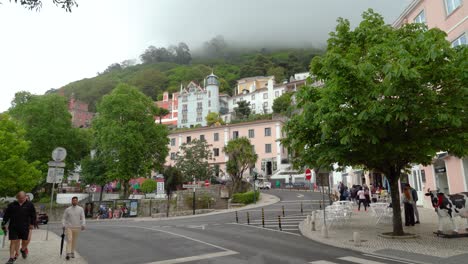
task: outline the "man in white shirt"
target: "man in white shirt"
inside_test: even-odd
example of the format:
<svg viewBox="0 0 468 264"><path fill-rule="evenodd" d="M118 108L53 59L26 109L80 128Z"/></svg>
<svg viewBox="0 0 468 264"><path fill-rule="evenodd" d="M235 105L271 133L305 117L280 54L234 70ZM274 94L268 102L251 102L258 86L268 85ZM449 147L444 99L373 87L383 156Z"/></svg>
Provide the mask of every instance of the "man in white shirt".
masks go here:
<svg viewBox="0 0 468 264"><path fill-rule="evenodd" d="M66 231L67 239L66 254L66 260L68 260L75 257L74 253L76 246L76 241L80 231L85 229L85 217L83 208L80 206L78 206L78 198L73 196L72 201L72 206L68 207L64 212L62 220L63 229Z"/></svg>

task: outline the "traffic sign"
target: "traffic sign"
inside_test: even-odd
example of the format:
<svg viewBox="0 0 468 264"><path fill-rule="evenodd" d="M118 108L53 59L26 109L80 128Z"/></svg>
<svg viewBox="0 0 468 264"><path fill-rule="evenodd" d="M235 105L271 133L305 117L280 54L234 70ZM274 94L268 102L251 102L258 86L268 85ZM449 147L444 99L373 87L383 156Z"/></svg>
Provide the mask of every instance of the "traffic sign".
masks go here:
<svg viewBox="0 0 468 264"><path fill-rule="evenodd" d="M65 162L64 162L51 161L47 163L49 167L58 167L62 168L66 166Z"/></svg>
<svg viewBox="0 0 468 264"><path fill-rule="evenodd" d="M57 162L64 161L67 155L67 152L65 148L61 147L58 147L54 149L52 153L52 159Z"/></svg>
<svg viewBox="0 0 468 264"><path fill-rule="evenodd" d="M305 175L306 179L310 181L312 176L311 171L308 167L305 171Z"/></svg>
<svg viewBox="0 0 468 264"><path fill-rule="evenodd" d="M61 183L63 179L64 175L64 168L49 168L47 178L47 183Z"/></svg>
<svg viewBox="0 0 468 264"><path fill-rule="evenodd" d="M181 187L186 188L188 189L189 188L198 188L200 187L196 184L183 184L184 185Z"/></svg>
<svg viewBox="0 0 468 264"><path fill-rule="evenodd" d="M158 181L157 184L157 194L164 194L165 192L164 181Z"/></svg>

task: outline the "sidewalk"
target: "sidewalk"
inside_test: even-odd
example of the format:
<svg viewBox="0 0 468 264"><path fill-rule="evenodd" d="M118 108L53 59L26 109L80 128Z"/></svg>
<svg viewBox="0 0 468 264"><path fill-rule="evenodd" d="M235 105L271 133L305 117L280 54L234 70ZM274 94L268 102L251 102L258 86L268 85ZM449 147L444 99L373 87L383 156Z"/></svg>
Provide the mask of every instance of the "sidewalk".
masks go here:
<svg viewBox="0 0 468 264"><path fill-rule="evenodd" d="M440 238L433 234L438 228L438 219L436 214L433 209L422 208L418 208L421 224L418 224L413 227L404 227L405 232L418 235L418 238L399 239L383 238L378 236L379 234L392 231L392 223L380 223L376 225L376 219L368 209L367 213L363 210L359 211L355 207L350 221L342 226L332 226L328 233L329 238L323 238L321 234L321 223L316 223L316 227L317 231L312 231L311 226L304 221L300 223L299 229L303 235L315 241L337 247L350 249L369 254L373 254L413 261L417 263L465 263L468 258L468 238ZM359 232L362 241L360 246L354 245L353 238L353 232ZM465 224L465 220L458 217L454 219L459 223L459 232L464 232ZM449 225L445 225L444 230L448 230Z"/></svg>
<svg viewBox="0 0 468 264"><path fill-rule="evenodd" d="M28 259L22 259L21 254L15 263L42 264L46 263L51 264L65 263L82 264L88 264L78 253L75 253L75 259L71 259L69 262L65 260L65 255L66 240L64 246L64 251L61 259L59 255L60 253L60 244L61 238L54 233L49 231L48 241L45 240L46 234L46 229L33 229L32 240L28 247L29 251ZM4 248L0 248L0 263L4 263L8 260L9 252L9 240Z"/></svg>

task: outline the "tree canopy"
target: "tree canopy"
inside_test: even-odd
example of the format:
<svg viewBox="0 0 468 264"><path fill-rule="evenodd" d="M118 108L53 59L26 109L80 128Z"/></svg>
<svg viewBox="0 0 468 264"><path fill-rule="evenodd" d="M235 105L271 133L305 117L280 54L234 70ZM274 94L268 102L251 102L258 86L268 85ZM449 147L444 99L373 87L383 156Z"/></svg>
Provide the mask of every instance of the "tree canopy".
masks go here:
<svg viewBox="0 0 468 264"><path fill-rule="evenodd" d="M215 124L224 124L224 122L219 113L214 112L210 112L206 117L207 126L211 126Z"/></svg>
<svg viewBox="0 0 468 264"><path fill-rule="evenodd" d="M274 113L286 115L289 115L290 109L292 105L292 97L293 93L289 92L283 94L274 100L272 108Z"/></svg>
<svg viewBox="0 0 468 264"><path fill-rule="evenodd" d="M228 156L228 160L226 163L226 170L228 174L229 174L233 184L233 193L239 192L242 185L242 180L244 175L248 170L254 166L258 158L258 156L255 152L251 144L249 139L245 137L241 137L239 138L230 140L223 150Z"/></svg>
<svg viewBox="0 0 468 264"><path fill-rule="evenodd" d="M25 130L20 126L6 114L0 114L0 189L0 197L13 196L20 191L24 191L29 192L41 182L41 172L37 168L38 162L28 162L26 156L29 150L30 143L25 138Z"/></svg>
<svg viewBox="0 0 468 264"><path fill-rule="evenodd" d="M237 102L237 106L234 109L236 119L243 119L248 118L251 113L251 108L250 101L246 101L242 100Z"/></svg>
<svg viewBox="0 0 468 264"><path fill-rule="evenodd" d="M42 0L14 0L15 3L19 3L23 6L31 10L35 9L36 10L40 10L42 7ZM54 4L64 9L68 12L71 12L73 7L78 7L77 1L73 0L52 0L53 4ZM12 2L12 0L9 1Z"/></svg>
<svg viewBox="0 0 468 264"><path fill-rule="evenodd" d="M95 131L96 149L104 158L108 172L109 178L120 180L124 187L125 196L128 192L128 182L132 177L148 176L151 171L155 171L161 169L166 157L168 153L168 146L169 141L167 128L154 122L154 117L157 113L157 109L151 99L140 92L136 88L123 84L121 84L114 89L111 94L104 96L98 107L98 114L91 125Z"/></svg>
<svg viewBox="0 0 468 264"><path fill-rule="evenodd" d="M187 181L192 181L194 177L198 180L206 180L210 179L213 174L212 168L208 163L213 160L213 154L210 149L210 145L204 140L193 139L191 142L182 144L179 151L176 156L176 163L175 167L182 172L183 177Z"/></svg>
<svg viewBox="0 0 468 264"><path fill-rule="evenodd" d="M407 24L397 30L384 23L382 16L369 10L363 13L363 21L352 31L348 20L339 19L335 32L331 33L326 54L313 59L310 72L325 83L323 88L308 87L303 89L297 94L298 106L302 111L288 122L285 129L288 135L288 140L302 156L303 163L316 167L327 166L336 162L341 166L351 165L364 165L366 168L383 172L390 182L393 208L393 235L403 235L398 182L401 171L413 163L429 164L437 151L445 150L454 155L461 156L466 155L468 148L468 120L466 99L468 91L466 86L468 74L467 48L463 47L455 49L451 48L444 32L436 28L428 30L423 24Z"/></svg>

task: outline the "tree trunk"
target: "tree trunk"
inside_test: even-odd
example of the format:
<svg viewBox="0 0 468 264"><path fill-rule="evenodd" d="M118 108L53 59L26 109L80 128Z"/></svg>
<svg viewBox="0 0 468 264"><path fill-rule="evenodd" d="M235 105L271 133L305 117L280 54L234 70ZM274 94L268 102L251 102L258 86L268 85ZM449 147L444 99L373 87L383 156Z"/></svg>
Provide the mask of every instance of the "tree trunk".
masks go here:
<svg viewBox="0 0 468 264"><path fill-rule="evenodd" d="M103 190L105 185L101 185L101 187L100 185L101 189L99 201L99 206L100 206L102 201L103 195Z"/></svg>
<svg viewBox="0 0 468 264"><path fill-rule="evenodd" d="M125 199L129 198L128 197L129 185L128 181L124 180L122 186L123 184L124 198Z"/></svg>
<svg viewBox="0 0 468 264"><path fill-rule="evenodd" d="M171 194L167 194L167 204L166 213L166 217L169 217L170 206Z"/></svg>
<svg viewBox="0 0 468 264"><path fill-rule="evenodd" d="M401 215L400 198L399 188L398 183L400 176L401 172L401 168L395 167L397 166L393 166L389 169L387 177L390 185L391 191L392 204L393 212L393 236L400 236L404 235Z"/></svg>

